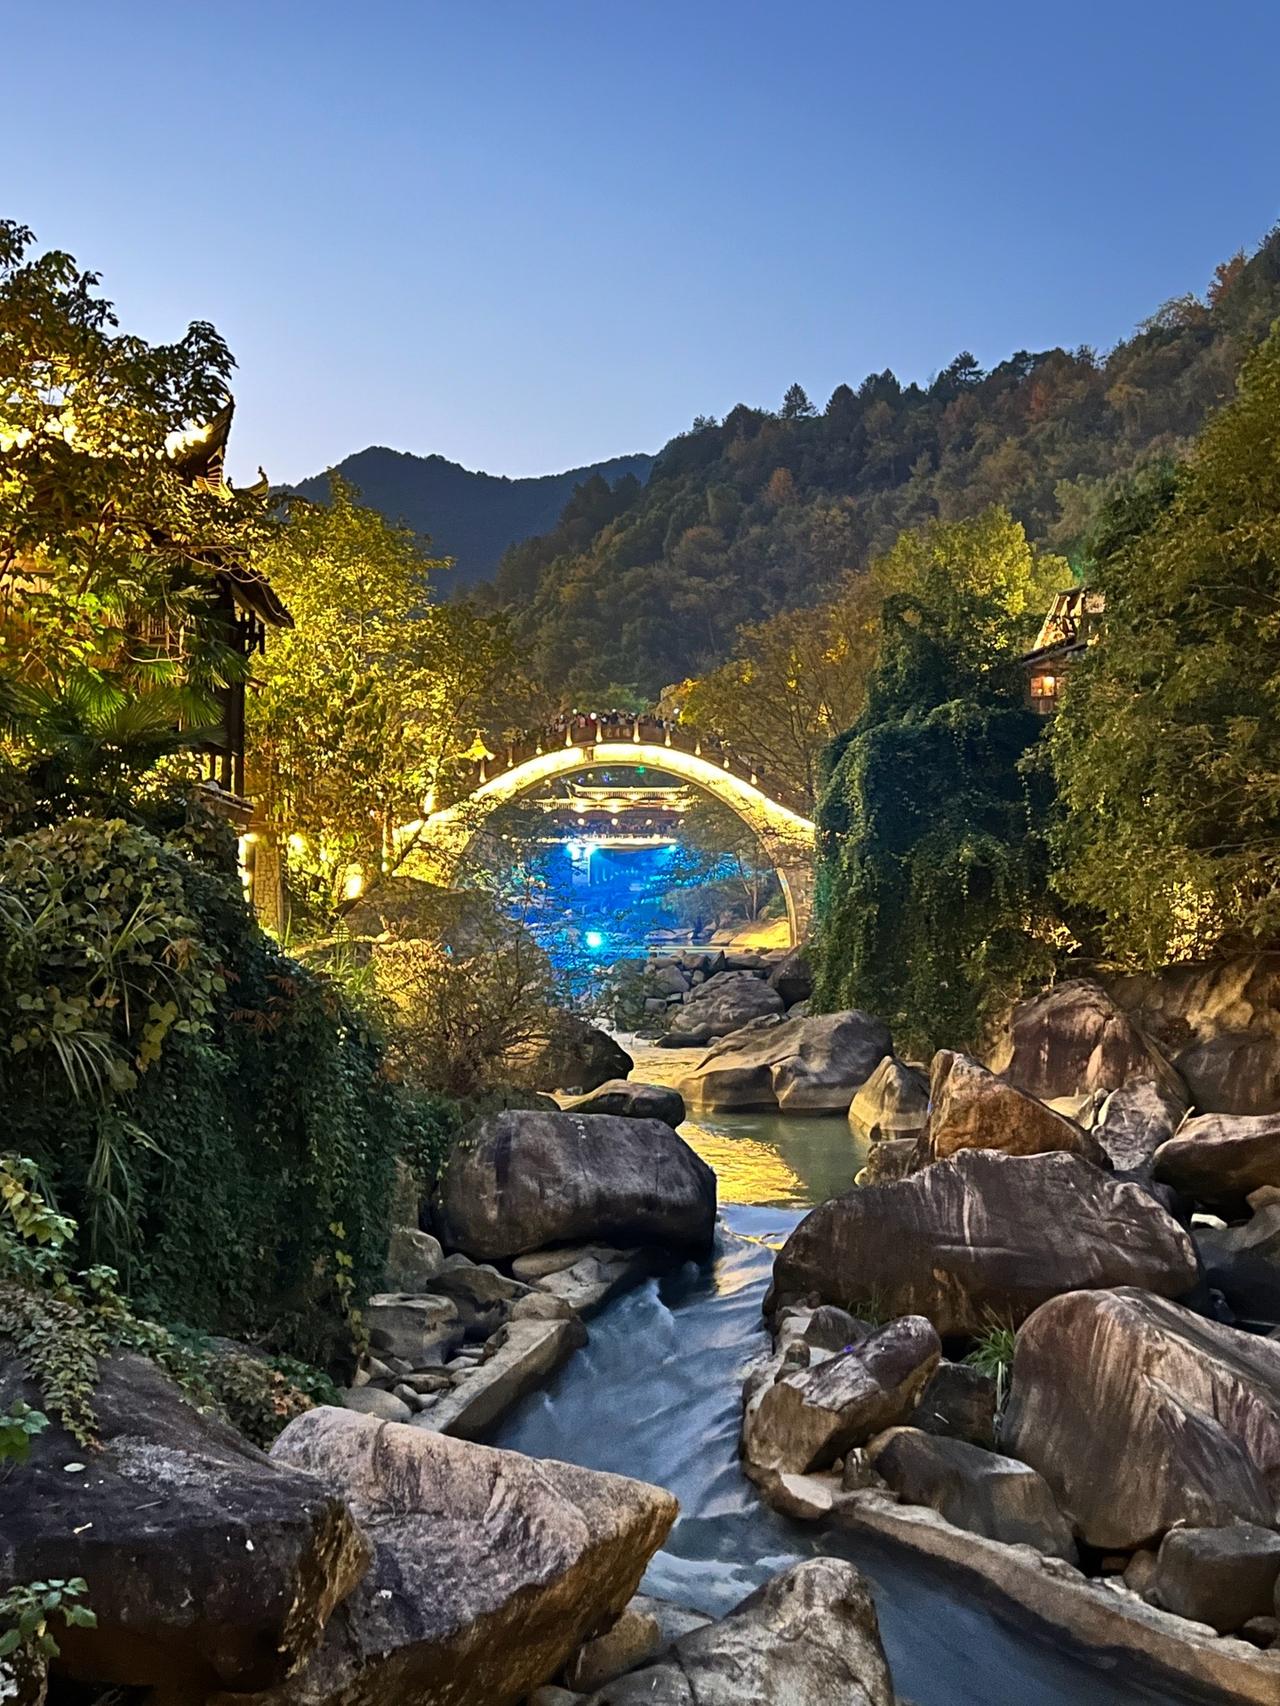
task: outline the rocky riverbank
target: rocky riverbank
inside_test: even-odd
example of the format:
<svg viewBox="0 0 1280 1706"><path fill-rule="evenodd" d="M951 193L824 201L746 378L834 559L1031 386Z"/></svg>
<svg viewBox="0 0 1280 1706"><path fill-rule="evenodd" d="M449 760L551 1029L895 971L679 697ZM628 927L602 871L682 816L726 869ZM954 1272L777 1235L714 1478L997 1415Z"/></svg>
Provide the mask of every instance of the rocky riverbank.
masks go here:
<svg viewBox="0 0 1280 1706"><path fill-rule="evenodd" d="M1167 1669L1251 1701L1280 1697L1280 1325L1273 1306L1279 1293L1280 1115L1199 1113L1176 1067L1097 985L1061 988L1018 1011L994 1072L945 1050L932 1061L925 1109L920 1076L889 1060L855 1097L855 1113L875 1140L863 1187L814 1208L778 1252L768 1304L774 1352L748 1379L743 1424L743 1464L775 1506L795 1517L860 1526L957 1561L1060 1627L1142 1652ZM995 1391L977 1391L965 1372L994 1371Z"/></svg>
<svg viewBox="0 0 1280 1706"><path fill-rule="evenodd" d="M265 1706L577 1706L684 1697L767 1706L797 1698L891 1706L893 1691L866 1588L850 1563L830 1556L794 1565L715 1621L636 1592L678 1509L661 1486L495 1450L476 1442L588 1341L590 1319L621 1291L709 1256L716 1230L716 1177L675 1130L689 1099L725 1096L779 1111L837 1108L871 1149L863 1184L814 1206L778 1250L765 1309L772 1344L746 1380L741 1466L780 1514L827 1534L874 1534L948 1567L1051 1629L1256 1706L1280 1696L1280 1114L1202 1110L1168 1054L1097 985L1068 985L1021 1009L990 1065L944 1050L926 1068L896 1058L886 1029L865 1014L763 1016L708 1048L679 1087L599 1078L614 1050L580 1037L584 1095L478 1117L459 1138L430 1202L392 1236L384 1290L367 1303L368 1351L340 1409L315 1408L290 1423L267 1457L189 1402L145 1359L117 1354L102 1364L92 1449L52 1426L0 1485L0 1567L15 1581L88 1577L97 1628L68 1628L51 1698L80 1683L125 1690L127 1705ZM19 1356L4 1363L0 1405L39 1397ZM40 1691L15 1677L10 1697L34 1706Z"/></svg>

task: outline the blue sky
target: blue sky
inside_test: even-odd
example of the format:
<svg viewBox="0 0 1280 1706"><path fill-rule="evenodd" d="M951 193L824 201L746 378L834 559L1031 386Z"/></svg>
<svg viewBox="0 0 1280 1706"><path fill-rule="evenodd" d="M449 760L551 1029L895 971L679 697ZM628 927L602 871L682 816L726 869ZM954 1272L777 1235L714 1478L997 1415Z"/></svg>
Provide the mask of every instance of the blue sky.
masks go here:
<svg viewBox="0 0 1280 1706"><path fill-rule="evenodd" d="M0 0L8 166L0 209L99 270L127 328L161 339L204 317L225 334L240 363L234 467L292 481L374 441L512 475L549 471L660 444L701 412L721 414L739 400L774 406L795 378L821 403L835 384L890 365L902 378L926 378L966 346L987 364L1020 347L1112 343L1168 296L1203 287L1218 259L1257 242L1280 215L1280 5L1274 0L1077 0L1071 7L964 0L647 0L361 0L219 0L210 7L137 0Z"/></svg>

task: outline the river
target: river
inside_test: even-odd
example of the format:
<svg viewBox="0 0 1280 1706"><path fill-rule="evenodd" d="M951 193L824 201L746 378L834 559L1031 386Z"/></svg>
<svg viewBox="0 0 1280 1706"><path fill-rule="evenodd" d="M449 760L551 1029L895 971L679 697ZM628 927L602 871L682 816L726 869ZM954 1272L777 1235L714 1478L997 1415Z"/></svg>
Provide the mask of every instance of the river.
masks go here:
<svg viewBox="0 0 1280 1706"><path fill-rule="evenodd" d="M682 1135L715 1167L720 1181L722 1227L714 1256L621 1297L592 1322L590 1342L547 1386L504 1419L489 1443L660 1483L679 1497L682 1516L646 1575L645 1590L718 1616L789 1563L823 1550L852 1558L874 1583L884 1639L899 1696L917 1706L1186 1706L1220 1697L1161 1689L1096 1653L1053 1641L1013 1614L1000 1614L958 1587L943 1568L887 1544L824 1533L771 1512L740 1471L737 1454L743 1367L767 1343L760 1311L776 1245L812 1203L848 1188L862 1159L844 1119L798 1119L759 1115L723 1115L687 1122ZM674 1077L679 1059L657 1052L637 1063L636 1078Z"/></svg>

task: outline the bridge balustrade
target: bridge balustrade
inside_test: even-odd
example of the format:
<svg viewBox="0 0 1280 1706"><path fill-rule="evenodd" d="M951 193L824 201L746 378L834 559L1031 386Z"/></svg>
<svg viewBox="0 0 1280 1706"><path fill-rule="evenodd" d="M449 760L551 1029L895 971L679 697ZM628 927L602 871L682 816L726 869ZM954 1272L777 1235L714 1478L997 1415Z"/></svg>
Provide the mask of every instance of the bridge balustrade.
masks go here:
<svg viewBox="0 0 1280 1706"><path fill-rule="evenodd" d="M584 748L584 765L594 761L591 749L597 745L622 743L671 747L714 763L752 785L796 813L808 817L812 805L792 788L779 784L758 770L756 764L713 736L684 727L677 722L647 714L637 716L615 713L567 715L542 730L531 732L507 744L501 757L479 758L464 791L469 792L549 750L578 746Z"/></svg>

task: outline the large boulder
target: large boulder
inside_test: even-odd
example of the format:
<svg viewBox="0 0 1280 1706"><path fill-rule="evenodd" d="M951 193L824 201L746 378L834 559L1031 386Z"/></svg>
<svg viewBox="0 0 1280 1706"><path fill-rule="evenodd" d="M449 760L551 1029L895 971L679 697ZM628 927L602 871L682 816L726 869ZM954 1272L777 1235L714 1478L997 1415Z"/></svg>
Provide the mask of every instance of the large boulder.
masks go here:
<svg viewBox="0 0 1280 1706"><path fill-rule="evenodd" d="M857 1010L759 1025L715 1044L678 1083L687 1104L695 1110L770 1109L795 1113L846 1113L856 1092L892 1047L890 1033L881 1022Z"/></svg>
<svg viewBox="0 0 1280 1706"><path fill-rule="evenodd" d="M956 1439L938 1437L912 1427L894 1427L874 1442L868 1455L872 1467L903 1502L931 1507L953 1525L1004 1543L1031 1545L1042 1553L1075 1561L1076 1551L1071 1530L1043 1477L1023 1462Z"/></svg>
<svg viewBox="0 0 1280 1706"><path fill-rule="evenodd" d="M618 1246L648 1246L684 1252L705 1252L714 1237L716 1186L714 1173L665 1122L603 1115L511 1111L474 1120L457 1138L433 1199L436 1228L444 1243L477 1258L503 1259L559 1242L603 1242Z"/></svg>
<svg viewBox="0 0 1280 1706"><path fill-rule="evenodd" d="M781 1014L784 1010L783 997L752 971L725 971L705 980L674 1013L663 1043L667 1046L700 1046L737 1030L759 1018Z"/></svg>
<svg viewBox="0 0 1280 1706"><path fill-rule="evenodd" d="M912 1410L941 1359L941 1342L929 1322L917 1316L894 1321L862 1342L818 1361L812 1366L790 1367L784 1362L774 1380L756 1388L748 1400L744 1417L743 1452L750 1470L799 1474L828 1467L834 1460L906 1416Z"/></svg>
<svg viewBox="0 0 1280 1706"><path fill-rule="evenodd" d="M1186 1116L1187 1103L1184 1095L1153 1078L1133 1078L1109 1095L1099 1111L1094 1133L1118 1173L1149 1183L1156 1150L1174 1134Z"/></svg>
<svg viewBox="0 0 1280 1706"><path fill-rule="evenodd" d="M864 1186L818 1206L794 1229L776 1259L768 1307L771 1311L809 1295L853 1309L875 1302L889 1314L924 1314L941 1334L983 1332L995 1318L1016 1324L1049 1298L1077 1288L1136 1284L1175 1297L1192 1288L1199 1271L1194 1244L1182 1227L1140 1186L1120 1181L1072 1155L1008 1156L995 1151L971 1150L891 1184Z"/></svg>
<svg viewBox="0 0 1280 1706"><path fill-rule="evenodd" d="M1203 1111L1246 1115L1280 1112L1280 1039L1273 1035L1224 1033L1192 1044L1176 1056L1176 1066L1196 1107Z"/></svg>
<svg viewBox="0 0 1280 1706"><path fill-rule="evenodd" d="M512 1051L505 1063L508 1077L515 1087L531 1091L565 1090L586 1093L613 1079L626 1079L632 1068L632 1059L612 1036L573 1014L557 1013L546 1034Z"/></svg>
<svg viewBox="0 0 1280 1706"><path fill-rule="evenodd" d="M756 1591L724 1619L684 1636L659 1660L618 1679L586 1701L587 1706L799 1706L894 1706L895 1695L881 1643L874 1602L866 1583L853 1565L833 1558L816 1558L791 1567Z"/></svg>
<svg viewBox="0 0 1280 1706"><path fill-rule="evenodd" d="M1242 1202L1251 1192L1263 1186L1280 1186L1280 1114L1254 1115L1207 1114L1185 1121L1174 1136L1159 1147L1154 1156L1154 1178L1205 1203L1232 1205Z"/></svg>
<svg viewBox="0 0 1280 1706"><path fill-rule="evenodd" d="M336 1605L355 1588L369 1564L369 1550L341 1496L295 1466L271 1461L228 1424L195 1409L149 1359L118 1353L102 1360L93 1401L100 1443L86 1449L55 1423L32 1441L29 1459L0 1473L0 1585L84 1576L97 1627L57 1630L64 1669L86 1682L161 1688L172 1698L202 1699L213 1688L245 1691L273 1686L314 1649ZM0 1415L18 1401L49 1409L18 1359L11 1357L0 1366Z"/></svg>
<svg viewBox="0 0 1280 1706"><path fill-rule="evenodd" d="M272 1706L356 1706L385 1701L401 1706L512 1706L559 1670L585 1638L621 1612L676 1516L677 1503L667 1492L640 1482L455 1440L322 1407L291 1422L272 1448L273 1459L310 1472L347 1501L374 1540L373 1565L361 1586L330 1623L322 1647L295 1677L265 1698Z"/></svg>
<svg viewBox="0 0 1280 1706"><path fill-rule="evenodd" d="M1153 973L1116 978L1108 985L1119 1005L1172 1056L1198 1110L1207 1113L1258 1114L1280 1112L1280 953L1268 952L1216 962L1174 965Z"/></svg>
<svg viewBox="0 0 1280 1706"><path fill-rule="evenodd" d="M855 1136L869 1144L918 1137L928 1123L929 1087L923 1073L888 1054L855 1093L850 1104L848 1118Z"/></svg>
<svg viewBox="0 0 1280 1706"><path fill-rule="evenodd" d="M989 1149L1012 1155L1030 1155L1057 1152L1075 1154L1097 1166L1110 1167L1109 1159L1097 1139L1078 1125L1007 1082L1002 1081L971 1057L945 1049L934 1055L930 1076L930 1109L927 1132L927 1153L930 1160L943 1160L965 1149Z"/></svg>
<svg viewBox="0 0 1280 1706"><path fill-rule="evenodd" d="M1018 1005L988 1062L990 1069L1035 1097L1049 1099L1118 1088L1132 1077L1153 1077L1175 1090L1181 1088L1177 1074L1155 1041L1137 1026L1100 984L1085 980L1069 980Z"/></svg>
<svg viewBox="0 0 1280 1706"><path fill-rule="evenodd" d="M1176 1523L1217 1528L1239 1521L1273 1527L1280 1498L1280 1344L1211 1322L1164 1298L1127 1286L1117 1291L1077 1291L1048 1302L1025 1322L1018 1335L1001 1443L1040 1471L1086 1541L1105 1550L1129 1550L1156 1539Z"/></svg>
<svg viewBox="0 0 1280 1706"><path fill-rule="evenodd" d="M674 1128L684 1122L685 1106L679 1091L673 1087L618 1079L606 1082L581 1099L566 1104L565 1111L579 1113L601 1113L633 1118L662 1120Z"/></svg>

